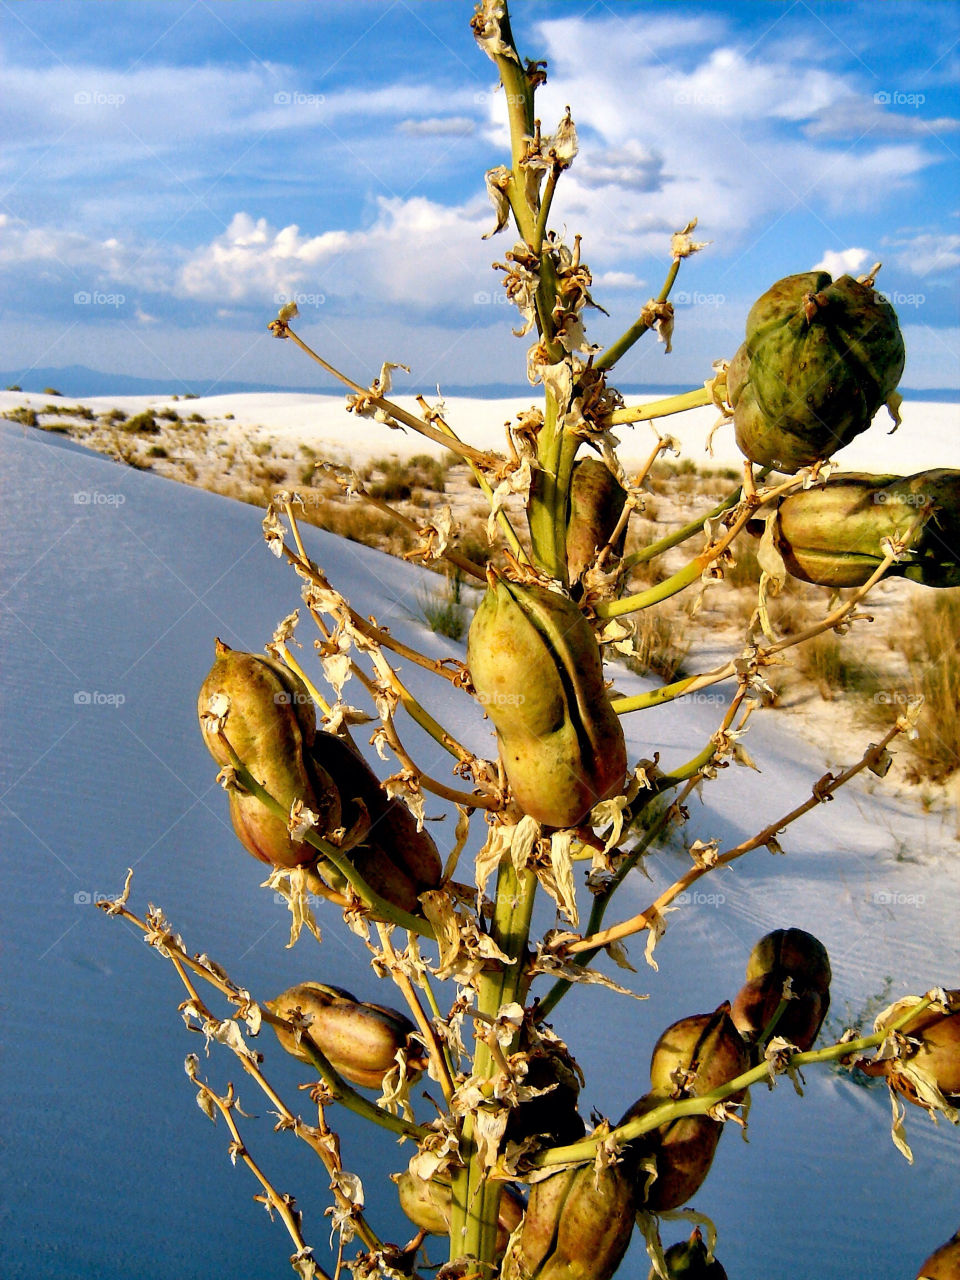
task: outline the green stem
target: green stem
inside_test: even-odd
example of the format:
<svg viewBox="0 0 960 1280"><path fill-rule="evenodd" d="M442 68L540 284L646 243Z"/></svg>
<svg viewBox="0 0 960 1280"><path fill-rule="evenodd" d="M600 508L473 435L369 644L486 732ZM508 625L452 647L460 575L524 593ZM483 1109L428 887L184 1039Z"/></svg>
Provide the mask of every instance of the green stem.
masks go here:
<svg viewBox="0 0 960 1280"><path fill-rule="evenodd" d="M594 368L601 370L608 370L628 351L651 326L641 316L633 325L594 362ZM658 302L665 302L668 298L679 269L680 262L678 258L672 262L663 287L656 300Z"/></svg>
<svg viewBox="0 0 960 1280"><path fill-rule="evenodd" d="M535 483L531 488L529 507L529 521L534 563L551 577L566 583L565 528L569 494L561 491L559 481L562 446L562 427L559 421L558 405L552 392L548 390L545 396L545 417L537 441L538 470ZM562 540L560 536L561 523L563 528Z"/></svg>
<svg viewBox="0 0 960 1280"><path fill-rule="evenodd" d="M770 1079L769 1066L764 1062L709 1092L677 1101L670 1100L613 1130L608 1137L627 1142L682 1117L707 1113L710 1108L757 1083ZM891 1032L900 1028L932 1003L932 997L927 996L894 1021L886 1030L850 1041L831 1045L821 1049L793 1054L788 1060L788 1068L792 1070L815 1064L843 1059L880 1045ZM540 1168L573 1162L584 1163L593 1161L600 1138L588 1137L574 1144L548 1149L533 1159L533 1166Z"/></svg>
<svg viewBox="0 0 960 1280"><path fill-rule="evenodd" d="M641 563L645 563L666 551L682 543L698 533L702 532L706 520L716 518L738 504L742 496L742 485L730 494L719 504L704 515L696 518L678 530L645 548L639 550L624 558L622 565L625 570ZM757 482L763 481L769 473L770 468L764 468L756 477Z"/></svg>
<svg viewBox="0 0 960 1280"><path fill-rule="evenodd" d="M642 592L616 600L599 603L596 607L598 617L611 618L647 608L681 592L698 580L713 557L709 556L699 556L681 569L663 581Z"/></svg>
<svg viewBox="0 0 960 1280"><path fill-rule="evenodd" d="M644 405L628 406L612 412L602 419L602 425L607 428L625 424L647 421L709 405L714 403L713 393L704 386L690 391L661 399Z"/></svg>

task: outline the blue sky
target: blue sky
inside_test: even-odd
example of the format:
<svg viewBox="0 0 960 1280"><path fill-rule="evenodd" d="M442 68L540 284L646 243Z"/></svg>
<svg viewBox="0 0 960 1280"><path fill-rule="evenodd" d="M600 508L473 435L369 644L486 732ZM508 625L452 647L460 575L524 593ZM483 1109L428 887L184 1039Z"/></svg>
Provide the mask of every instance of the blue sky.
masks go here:
<svg viewBox="0 0 960 1280"><path fill-rule="evenodd" d="M265 331L280 297L300 298L302 336L359 381L369 381L384 358L412 365L411 387L522 383L526 340L510 336L517 315L504 302L491 264L513 246L508 233L483 241L493 222L482 173L505 160L505 109L493 66L471 39L469 0L164 1L0 0L0 116L5 144L0 165L0 369L78 364L157 379L208 378L333 389L325 374ZM511 14L522 55L549 59L549 80L537 101L547 131L571 104L581 152L559 187L552 224L569 238L578 231L595 280L593 295L611 314L588 313L590 339L605 345L627 325L663 281L670 233L695 216L709 248L685 263L678 282L674 353L647 340L619 366L622 383L696 385L737 348L750 302L779 276L818 266L861 273L882 259L878 285L896 304L909 348L905 386L960 387L960 181L960 6L945 2L586 3L515 0Z"/></svg>

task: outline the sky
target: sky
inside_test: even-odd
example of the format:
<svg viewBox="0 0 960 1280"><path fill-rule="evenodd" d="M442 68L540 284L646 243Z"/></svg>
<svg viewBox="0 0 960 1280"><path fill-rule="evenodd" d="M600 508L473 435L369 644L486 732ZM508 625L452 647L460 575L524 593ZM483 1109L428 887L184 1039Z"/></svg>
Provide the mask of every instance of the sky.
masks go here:
<svg viewBox="0 0 960 1280"><path fill-rule="evenodd" d="M331 377L265 329L283 300L298 301L300 336L348 375L367 384L387 358L411 366L408 389L523 384L527 339L511 336L518 320L491 265L514 246L509 231L484 241L494 222L482 175L507 158L506 108L493 63L473 43L469 0L325 0L309 3L202 0L0 0L0 369L75 365L155 379L159 388L189 378L335 390ZM960 388L960 90L960 5L930 0L702 4L516 0L510 11L521 55L548 60L548 81L536 100L547 133L571 105L581 151L559 186L550 224L569 241L579 232L602 312L588 312L588 338L605 347L660 289L668 267L670 234L695 217L707 248L684 263L673 295L678 317L672 355L650 335L617 368L623 384L696 386L711 375L712 361L734 355L751 302L780 276L821 266L836 275L884 262L877 284L899 311L907 347L906 388Z"/></svg>

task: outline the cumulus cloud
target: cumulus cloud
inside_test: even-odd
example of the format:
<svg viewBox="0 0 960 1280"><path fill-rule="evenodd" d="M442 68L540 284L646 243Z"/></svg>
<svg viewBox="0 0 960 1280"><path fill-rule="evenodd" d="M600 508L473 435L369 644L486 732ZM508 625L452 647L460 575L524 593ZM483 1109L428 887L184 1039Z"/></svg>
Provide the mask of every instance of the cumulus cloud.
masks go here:
<svg viewBox="0 0 960 1280"><path fill-rule="evenodd" d="M919 278L936 277L955 271L960 264L960 235L928 232L922 232L905 238L894 239L890 242L896 251L895 260L897 264Z"/></svg>
<svg viewBox="0 0 960 1280"><path fill-rule="evenodd" d="M873 265L870 250L859 248L851 248L843 250L827 250L816 264L811 269L825 271L835 278L847 274L855 275L865 264Z"/></svg>

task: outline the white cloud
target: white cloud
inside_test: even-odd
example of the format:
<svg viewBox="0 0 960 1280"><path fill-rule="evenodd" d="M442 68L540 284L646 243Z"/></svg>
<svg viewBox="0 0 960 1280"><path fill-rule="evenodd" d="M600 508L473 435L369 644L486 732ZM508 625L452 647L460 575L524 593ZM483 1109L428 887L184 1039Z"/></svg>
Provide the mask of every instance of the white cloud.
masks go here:
<svg viewBox="0 0 960 1280"><path fill-rule="evenodd" d="M902 268L921 278L937 277L953 271L960 265L960 235L923 232L907 238L895 239L890 242L897 250L894 261Z"/></svg>
<svg viewBox="0 0 960 1280"><path fill-rule="evenodd" d="M825 271L835 278L847 274L853 275L868 262L872 265L872 261L870 251L862 248L850 248L841 251L827 250L822 257L811 269Z"/></svg>
<svg viewBox="0 0 960 1280"><path fill-rule="evenodd" d="M425 137L436 136L462 136L474 133L476 129L476 121L472 118L459 116L401 120L395 127L397 132L411 136Z"/></svg>
<svg viewBox="0 0 960 1280"><path fill-rule="evenodd" d="M323 295L326 300L355 299L363 312L376 311L389 302L428 309L468 304L478 287L489 287L491 248L480 238L489 225L489 216L478 201L467 207L447 207L420 197L409 199L380 198L377 218L369 228L357 231L332 230L316 236L305 236L295 224L278 229L243 212L235 214L226 232L195 251L179 273L176 292L204 301L263 302L281 294L291 298L301 292Z"/></svg>

